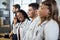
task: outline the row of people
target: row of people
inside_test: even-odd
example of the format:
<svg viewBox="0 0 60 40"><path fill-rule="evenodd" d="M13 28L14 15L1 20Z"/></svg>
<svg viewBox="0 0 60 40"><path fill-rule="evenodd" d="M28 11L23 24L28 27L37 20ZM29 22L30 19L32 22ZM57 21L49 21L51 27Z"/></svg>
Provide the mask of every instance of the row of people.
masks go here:
<svg viewBox="0 0 60 40"><path fill-rule="evenodd" d="M14 13L15 13L14 21L13 21L13 30L11 31L10 36L13 34L13 37L12 40L58 40L58 35L59 35L59 25L58 25L58 9L57 9L57 4L56 4L56 1L54 0L52 1L52 0L49 1L47 0L42 2L42 3L40 3L40 5L36 3L31 3L31 4L29 4L29 11L27 16L27 13L24 10L20 9L21 8L15 5L14 6L16 6L15 8L16 8L16 10L14 10ZM19 22L17 22L18 20ZM16 7L17 7L17 8Z"/></svg>

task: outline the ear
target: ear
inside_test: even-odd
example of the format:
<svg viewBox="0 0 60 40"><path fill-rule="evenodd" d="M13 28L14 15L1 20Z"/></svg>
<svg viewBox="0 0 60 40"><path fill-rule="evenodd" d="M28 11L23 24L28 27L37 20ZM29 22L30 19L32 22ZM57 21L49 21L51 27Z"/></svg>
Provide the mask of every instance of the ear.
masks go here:
<svg viewBox="0 0 60 40"><path fill-rule="evenodd" d="M35 15L38 15L38 10L36 8L35 13Z"/></svg>

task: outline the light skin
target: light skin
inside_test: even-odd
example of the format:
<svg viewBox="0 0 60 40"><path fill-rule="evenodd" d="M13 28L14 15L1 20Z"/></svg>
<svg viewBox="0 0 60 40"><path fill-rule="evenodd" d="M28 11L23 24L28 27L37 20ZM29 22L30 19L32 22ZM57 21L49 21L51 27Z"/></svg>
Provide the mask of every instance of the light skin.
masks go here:
<svg viewBox="0 0 60 40"><path fill-rule="evenodd" d="M29 17L31 17L32 18L35 14L35 10L31 7L29 7L29 9L28 13Z"/></svg>
<svg viewBox="0 0 60 40"><path fill-rule="evenodd" d="M17 17L14 17L14 21L13 19L14 25L16 25L17 21ZM13 32L12 30L9 34L9 37L11 37L13 33Z"/></svg>
<svg viewBox="0 0 60 40"><path fill-rule="evenodd" d="M13 7L12 12L14 13L20 9Z"/></svg>
<svg viewBox="0 0 60 40"><path fill-rule="evenodd" d="M34 10L30 5L29 7L28 15L31 19L32 17L32 21L35 17L36 19L37 13L36 15L37 11L36 9Z"/></svg>
<svg viewBox="0 0 60 40"><path fill-rule="evenodd" d="M41 4L39 8L39 15L42 19L43 18L48 16L50 12L48 8L49 7L43 4Z"/></svg>
<svg viewBox="0 0 60 40"><path fill-rule="evenodd" d="M19 9L14 7L14 5L12 11L12 12L16 14L16 11L20 10ZM18 18L14 17L16 19L12 20L14 21L14 25L16 25L17 21L17 19ZM9 37L11 37L13 33L12 30L9 34Z"/></svg>

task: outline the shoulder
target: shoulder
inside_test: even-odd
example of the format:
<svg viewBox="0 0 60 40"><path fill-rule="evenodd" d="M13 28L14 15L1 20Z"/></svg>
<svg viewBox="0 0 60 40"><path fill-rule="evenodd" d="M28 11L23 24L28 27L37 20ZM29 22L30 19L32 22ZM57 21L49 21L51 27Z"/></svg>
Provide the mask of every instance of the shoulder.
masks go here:
<svg viewBox="0 0 60 40"><path fill-rule="evenodd" d="M32 21L27 19L26 18L27 25L29 22L29 25Z"/></svg>
<svg viewBox="0 0 60 40"><path fill-rule="evenodd" d="M46 29L51 30L58 30L59 28L59 26L57 22L53 20L50 20L45 26L45 30L48 30Z"/></svg>
<svg viewBox="0 0 60 40"><path fill-rule="evenodd" d="M46 25L47 26L58 26L58 23L55 21L51 19Z"/></svg>

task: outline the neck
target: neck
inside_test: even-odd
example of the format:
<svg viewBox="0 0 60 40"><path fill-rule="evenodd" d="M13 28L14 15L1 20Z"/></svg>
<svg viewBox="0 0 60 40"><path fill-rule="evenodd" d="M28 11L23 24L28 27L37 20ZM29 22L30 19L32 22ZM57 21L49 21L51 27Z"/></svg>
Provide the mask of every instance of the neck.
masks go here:
<svg viewBox="0 0 60 40"><path fill-rule="evenodd" d="M46 20L50 21L49 20L52 18L50 17L41 17L41 21L42 19L41 23L45 21Z"/></svg>
<svg viewBox="0 0 60 40"><path fill-rule="evenodd" d="M45 17L43 17L45 18L41 17L41 23L45 21L46 20L48 19Z"/></svg>
<svg viewBox="0 0 60 40"><path fill-rule="evenodd" d="M24 20L20 22L22 23L26 20L24 19Z"/></svg>
<svg viewBox="0 0 60 40"><path fill-rule="evenodd" d="M32 16L32 22L36 17L38 16L34 16L33 18Z"/></svg>

